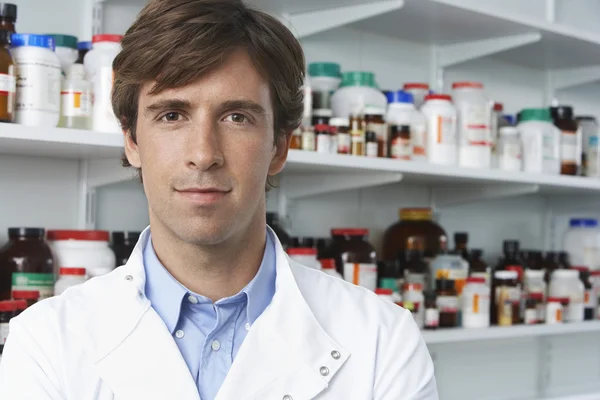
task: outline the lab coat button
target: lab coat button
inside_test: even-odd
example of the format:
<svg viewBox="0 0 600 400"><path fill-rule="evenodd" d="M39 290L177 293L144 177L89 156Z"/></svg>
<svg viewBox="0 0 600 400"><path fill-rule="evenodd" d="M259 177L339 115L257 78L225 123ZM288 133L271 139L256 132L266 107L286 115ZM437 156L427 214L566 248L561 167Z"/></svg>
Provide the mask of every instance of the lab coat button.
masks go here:
<svg viewBox="0 0 600 400"><path fill-rule="evenodd" d="M214 340L211 345L211 346L214 351L218 351L220 348L220 344L218 340Z"/></svg>
<svg viewBox="0 0 600 400"><path fill-rule="evenodd" d="M197 304L198 303L198 299L195 296L191 295L188 297L188 301L193 304Z"/></svg>
<svg viewBox="0 0 600 400"><path fill-rule="evenodd" d="M320 368L320 374L323 376L327 376L329 373L329 369L326 367L324 366Z"/></svg>
<svg viewBox="0 0 600 400"><path fill-rule="evenodd" d="M340 359L341 355L340 355L339 351L334 350L334 351L331 352L331 356L336 360Z"/></svg>
<svg viewBox="0 0 600 400"><path fill-rule="evenodd" d="M133 279L133 276L131 275L126 275L125 278L125 280L130 281L134 280Z"/></svg>
<svg viewBox="0 0 600 400"><path fill-rule="evenodd" d="M284 395L286 396L283 396L282 400L293 400L292 396L288 395Z"/></svg>
<svg viewBox="0 0 600 400"><path fill-rule="evenodd" d="M177 330L175 333L176 338L180 339L184 337L184 331L180 330Z"/></svg>

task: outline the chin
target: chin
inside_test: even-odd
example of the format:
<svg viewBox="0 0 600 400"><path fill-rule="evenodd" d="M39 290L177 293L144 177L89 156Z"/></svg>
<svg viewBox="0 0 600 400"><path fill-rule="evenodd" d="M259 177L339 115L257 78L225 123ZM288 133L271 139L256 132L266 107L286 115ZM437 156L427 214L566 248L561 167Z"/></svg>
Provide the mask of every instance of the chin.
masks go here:
<svg viewBox="0 0 600 400"><path fill-rule="evenodd" d="M216 245L226 241L234 235L236 225L222 218L190 218L177 225L170 224L170 230L181 240L187 243L201 246Z"/></svg>

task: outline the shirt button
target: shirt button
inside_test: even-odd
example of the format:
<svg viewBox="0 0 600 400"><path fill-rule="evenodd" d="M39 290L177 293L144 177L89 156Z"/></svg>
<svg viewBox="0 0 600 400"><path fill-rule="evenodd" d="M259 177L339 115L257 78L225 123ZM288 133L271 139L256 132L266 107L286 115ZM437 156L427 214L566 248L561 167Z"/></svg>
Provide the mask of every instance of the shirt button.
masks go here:
<svg viewBox="0 0 600 400"><path fill-rule="evenodd" d="M214 351L218 351L219 350L221 346L219 341L218 340L214 340L211 345L211 346Z"/></svg>
<svg viewBox="0 0 600 400"><path fill-rule="evenodd" d="M184 337L184 331L180 330L177 330L175 333L176 338L180 339Z"/></svg>
<svg viewBox="0 0 600 400"><path fill-rule="evenodd" d="M286 396L283 396L282 400L293 400L292 396L288 395L284 395Z"/></svg>
<svg viewBox="0 0 600 400"><path fill-rule="evenodd" d="M324 366L320 368L320 374L323 376L327 376L329 373L329 369L326 367Z"/></svg>
<svg viewBox="0 0 600 400"><path fill-rule="evenodd" d="M133 280L133 276L131 275L126 275L125 278L126 281L131 281Z"/></svg>
<svg viewBox="0 0 600 400"><path fill-rule="evenodd" d="M198 299L194 296L193 295L189 295L188 297L188 301L193 304L197 304L198 303Z"/></svg>
<svg viewBox="0 0 600 400"><path fill-rule="evenodd" d="M341 355L339 352L340 351L335 350L331 352L331 356L336 360L340 359Z"/></svg>
<svg viewBox="0 0 600 400"><path fill-rule="evenodd" d="M250 323L246 323L245 325L245 329L248 331L249 331L251 327Z"/></svg>

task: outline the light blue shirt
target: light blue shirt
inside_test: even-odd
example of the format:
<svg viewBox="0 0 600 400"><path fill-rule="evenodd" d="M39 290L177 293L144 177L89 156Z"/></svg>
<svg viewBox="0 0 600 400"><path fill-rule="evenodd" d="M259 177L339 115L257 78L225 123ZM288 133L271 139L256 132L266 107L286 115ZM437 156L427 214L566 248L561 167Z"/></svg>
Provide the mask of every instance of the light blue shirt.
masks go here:
<svg viewBox="0 0 600 400"><path fill-rule="evenodd" d="M197 386L201 400L214 400L249 329L270 303L275 293L276 267L275 248L271 233L267 230L267 239L263 259L257 274L249 284L236 295L213 302L207 298L192 292L179 283L164 267L158 259L152 245L150 234L144 248L144 265L146 276L145 292L153 308L163 320L177 345Z"/></svg>

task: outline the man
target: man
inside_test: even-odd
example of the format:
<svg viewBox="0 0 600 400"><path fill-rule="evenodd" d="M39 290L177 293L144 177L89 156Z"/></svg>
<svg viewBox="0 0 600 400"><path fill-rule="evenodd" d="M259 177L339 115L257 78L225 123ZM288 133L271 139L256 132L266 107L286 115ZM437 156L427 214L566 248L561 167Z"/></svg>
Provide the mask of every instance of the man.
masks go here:
<svg viewBox="0 0 600 400"><path fill-rule="evenodd" d="M143 233L127 265L38 304L12 320L0 370L0 398L13 400L156 399L253 399L257 400L354 399L437 399L433 366L422 338L409 312L382 300L369 291L291 262L265 221L265 181L284 169L291 133L301 120L304 61L300 44L280 22L235 0L155 0L145 7L122 41L123 50L114 62L113 107L125 133L125 163L139 169L149 206L150 227Z"/></svg>

